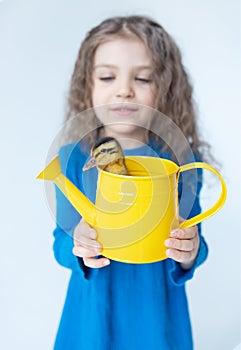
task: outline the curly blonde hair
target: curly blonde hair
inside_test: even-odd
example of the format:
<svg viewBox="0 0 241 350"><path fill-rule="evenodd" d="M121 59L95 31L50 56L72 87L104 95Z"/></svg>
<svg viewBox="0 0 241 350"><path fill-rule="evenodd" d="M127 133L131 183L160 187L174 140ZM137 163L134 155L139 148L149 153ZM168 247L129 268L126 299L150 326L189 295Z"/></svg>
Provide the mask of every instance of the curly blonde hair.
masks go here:
<svg viewBox="0 0 241 350"><path fill-rule="evenodd" d="M67 129L68 140L74 140L79 139L84 136L87 143L91 145L98 136L101 125L94 112L91 112L92 103L91 101L93 61L96 50L99 45L105 42L118 38L134 36L141 40L149 50L152 56L154 68L155 68L154 80L157 90L156 109L171 119L181 131L185 137L192 151L203 157L205 148L209 148L208 144L200 140L197 129L197 119L192 96L193 90L182 62L180 51L173 39L164 29L163 27L150 18L143 16L127 16L123 17L113 17L105 20L88 32L80 48L71 81L65 122L69 121L78 115L78 117L75 123L70 123L71 127ZM155 126L156 134L164 126L160 123ZM89 109L88 118L82 112ZM180 148L180 153L184 150Z"/></svg>

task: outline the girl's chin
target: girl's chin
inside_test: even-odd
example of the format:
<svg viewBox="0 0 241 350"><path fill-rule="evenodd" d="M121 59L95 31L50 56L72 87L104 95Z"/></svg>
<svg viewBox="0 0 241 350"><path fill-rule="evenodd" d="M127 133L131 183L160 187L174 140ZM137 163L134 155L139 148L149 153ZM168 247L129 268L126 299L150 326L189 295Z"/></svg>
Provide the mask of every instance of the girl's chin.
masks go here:
<svg viewBox="0 0 241 350"><path fill-rule="evenodd" d="M106 133L112 134L114 135L115 133L117 138L118 134L120 136L127 135L125 136L129 135L129 136L133 134L133 136L140 133L140 129L137 126L131 125L124 124L126 125L121 124L123 125L115 125L107 126L105 127ZM143 131L142 132L143 134Z"/></svg>
<svg viewBox="0 0 241 350"><path fill-rule="evenodd" d="M133 140L131 142L136 141L141 142L142 144L147 142L148 138L148 129L147 132L143 132L143 128L139 128L135 126L131 125L117 125L113 126L113 125L110 127L105 127L105 131L104 132L105 136L111 136L117 138L121 143L121 139L126 140L125 142ZM123 143L122 147L125 148L129 148L128 144ZM139 148L139 143L138 146Z"/></svg>

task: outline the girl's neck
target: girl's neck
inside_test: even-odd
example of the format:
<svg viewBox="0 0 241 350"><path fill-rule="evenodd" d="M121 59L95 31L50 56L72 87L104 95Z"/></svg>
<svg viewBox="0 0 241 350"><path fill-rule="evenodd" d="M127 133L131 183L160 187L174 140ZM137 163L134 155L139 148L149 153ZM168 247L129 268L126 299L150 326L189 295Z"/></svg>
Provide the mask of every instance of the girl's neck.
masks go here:
<svg viewBox="0 0 241 350"><path fill-rule="evenodd" d="M121 138L122 139L118 139L118 140L121 145L124 150L125 148L125 150L138 148L144 145L145 144L147 144L147 141L145 140L142 141L137 139Z"/></svg>
<svg viewBox="0 0 241 350"><path fill-rule="evenodd" d="M115 133L107 131L103 128L100 133L99 136L100 138L105 137L107 136L116 138L120 144L122 148L126 150L138 148L148 143L149 138L148 131L144 133L142 130L142 132L135 135L131 135L131 136L122 134L124 135L123 136L119 135L115 135Z"/></svg>

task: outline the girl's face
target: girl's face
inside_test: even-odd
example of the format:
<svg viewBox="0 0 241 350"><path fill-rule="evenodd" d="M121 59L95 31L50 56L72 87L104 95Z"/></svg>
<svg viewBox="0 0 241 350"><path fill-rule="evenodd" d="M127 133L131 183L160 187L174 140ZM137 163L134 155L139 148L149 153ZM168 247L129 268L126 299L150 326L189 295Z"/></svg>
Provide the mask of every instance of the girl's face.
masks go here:
<svg viewBox="0 0 241 350"><path fill-rule="evenodd" d="M153 79L153 67L150 53L144 44L137 38L131 37L129 38L117 38L102 44L97 48L94 59L93 80L92 101L93 107L106 105L104 108L95 108L97 116L105 127L105 134L119 139L125 137L136 138L141 141L146 141L146 137L143 132L143 127L149 128L151 118L150 113L147 113L148 110L139 105L155 108L155 87Z"/></svg>

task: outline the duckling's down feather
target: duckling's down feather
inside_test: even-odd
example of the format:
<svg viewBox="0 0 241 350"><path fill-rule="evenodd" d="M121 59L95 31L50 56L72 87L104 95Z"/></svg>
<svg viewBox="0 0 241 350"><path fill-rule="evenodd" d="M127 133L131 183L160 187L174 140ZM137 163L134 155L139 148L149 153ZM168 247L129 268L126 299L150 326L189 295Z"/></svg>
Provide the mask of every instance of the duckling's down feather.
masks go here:
<svg viewBox="0 0 241 350"><path fill-rule="evenodd" d="M92 157L89 161L84 167L83 170L86 170L94 166L96 166L106 171L117 174L122 175L128 175L128 171L125 162L124 154L121 146L119 142L115 138L111 137L106 137L99 140L92 146L91 153Z"/></svg>
<svg viewBox="0 0 241 350"><path fill-rule="evenodd" d="M115 174L124 175L128 175L128 171L125 164L124 158L119 158L121 159L117 159L116 161L109 164L105 167L102 169L108 172L114 173Z"/></svg>

